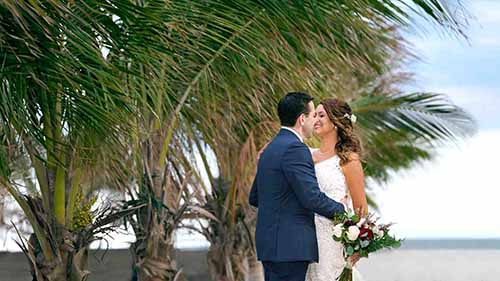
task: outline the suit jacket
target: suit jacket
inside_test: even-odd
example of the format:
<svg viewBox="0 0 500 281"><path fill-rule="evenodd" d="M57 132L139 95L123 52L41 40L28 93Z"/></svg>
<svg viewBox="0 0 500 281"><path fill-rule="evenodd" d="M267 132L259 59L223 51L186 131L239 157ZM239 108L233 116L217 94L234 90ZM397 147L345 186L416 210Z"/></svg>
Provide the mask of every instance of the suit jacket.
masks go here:
<svg viewBox="0 0 500 281"><path fill-rule="evenodd" d="M258 212L256 232L256 243L258 260L265 261L283 262L290 261L318 261L318 250L314 217L314 213L330 218L337 212L344 212L343 205L331 199L320 191L315 173L314 164L309 148L293 133L282 128L277 135L268 145L261 155L258 165L257 172L250 192L249 203L258 208Z"/></svg>

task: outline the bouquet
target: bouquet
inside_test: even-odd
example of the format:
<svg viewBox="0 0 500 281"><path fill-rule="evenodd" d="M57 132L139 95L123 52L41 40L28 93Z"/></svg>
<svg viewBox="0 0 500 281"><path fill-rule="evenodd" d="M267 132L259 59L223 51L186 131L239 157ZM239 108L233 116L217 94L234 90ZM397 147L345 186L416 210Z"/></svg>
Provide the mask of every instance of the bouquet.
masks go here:
<svg viewBox="0 0 500 281"><path fill-rule="evenodd" d="M352 266L349 258L355 254L357 254L362 257L368 257L369 254L385 248L398 248L401 244L401 240L397 239L389 234L389 229L392 224L377 224L377 219L373 219L373 215L370 215L365 218L360 218L356 215L345 213L344 214L338 215L334 218L333 235L334 240L343 244L344 246L344 256L346 260L346 265L342 272L336 280L341 281L352 281Z"/></svg>

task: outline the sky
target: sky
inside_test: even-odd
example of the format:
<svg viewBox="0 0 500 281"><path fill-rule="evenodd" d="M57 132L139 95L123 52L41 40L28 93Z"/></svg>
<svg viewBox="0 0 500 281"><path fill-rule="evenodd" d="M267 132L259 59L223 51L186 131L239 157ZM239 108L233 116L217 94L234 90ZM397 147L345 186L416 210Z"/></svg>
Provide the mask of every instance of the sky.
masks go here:
<svg viewBox="0 0 500 281"><path fill-rule="evenodd" d="M416 83L407 90L444 93L455 103L470 112L477 122L478 130L473 137L439 149L434 159L411 169L395 175L391 181L383 186L377 186L373 190L383 221L395 222L394 231L398 236L408 238L500 238L500 221L498 217L500 201L500 186L498 172L500 153L500 46L500 1L470 1L465 1L465 6L473 17L467 30L467 40L444 34L436 30L429 30L425 33L407 35L407 39L414 46L414 50L421 60L409 66L408 70L413 71L416 75Z"/></svg>

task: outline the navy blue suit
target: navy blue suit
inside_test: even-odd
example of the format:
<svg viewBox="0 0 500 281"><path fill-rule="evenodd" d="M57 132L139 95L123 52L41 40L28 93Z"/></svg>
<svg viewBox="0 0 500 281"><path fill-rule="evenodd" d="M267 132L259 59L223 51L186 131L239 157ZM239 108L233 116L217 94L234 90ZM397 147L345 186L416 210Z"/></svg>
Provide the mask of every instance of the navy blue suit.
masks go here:
<svg viewBox="0 0 500 281"><path fill-rule="evenodd" d="M318 261L318 250L314 218L314 213L330 218L337 212L344 212L343 205L327 197L319 188L315 173L313 159L308 148L294 133L282 128L277 136L271 141L261 155L258 165L257 173L252 186L249 198L249 203L258 208L256 236L257 257L263 263L267 281L284 280L304 280L305 273L309 262Z"/></svg>

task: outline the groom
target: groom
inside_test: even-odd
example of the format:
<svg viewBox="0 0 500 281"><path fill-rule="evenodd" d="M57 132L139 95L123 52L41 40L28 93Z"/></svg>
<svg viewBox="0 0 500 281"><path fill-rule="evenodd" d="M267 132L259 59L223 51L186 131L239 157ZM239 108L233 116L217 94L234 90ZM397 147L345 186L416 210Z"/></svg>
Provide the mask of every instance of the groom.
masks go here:
<svg viewBox="0 0 500 281"><path fill-rule="evenodd" d="M249 204L258 208L256 235L257 254L264 267L265 281L304 281L309 263L318 261L318 250L314 219L314 212L332 219L335 213L344 212L343 205L327 197L319 188L315 173L313 159L307 146L303 143L303 139L312 137L314 123L316 119L313 98L306 94L297 92L291 92L281 99L278 105L278 114L282 127L278 134L268 145L261 155L258 165L257 173L252 186L249 198Z"/></svg>

